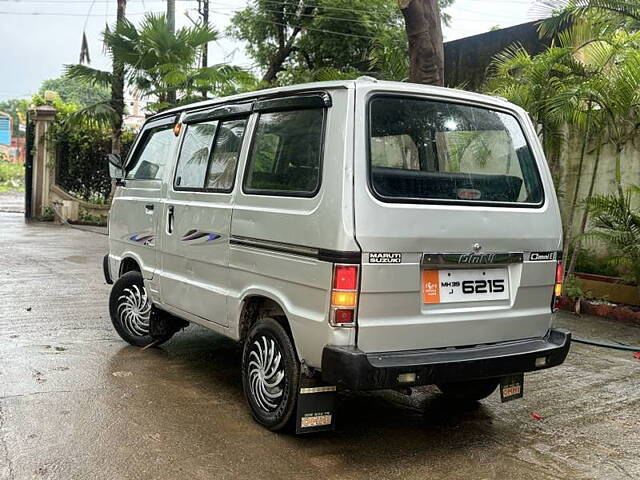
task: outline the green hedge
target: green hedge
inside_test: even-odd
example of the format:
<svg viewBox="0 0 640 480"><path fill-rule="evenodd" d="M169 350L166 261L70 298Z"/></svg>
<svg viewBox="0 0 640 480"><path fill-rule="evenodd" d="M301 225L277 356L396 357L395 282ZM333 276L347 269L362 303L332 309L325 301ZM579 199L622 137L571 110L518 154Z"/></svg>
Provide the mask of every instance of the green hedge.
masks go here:
<svg viewBox="0 0 640 480"><path fill-rule="evenodd" d="M51 130L50 138L56 153L56 183L78 198L95 203L105 203L109 197L111 186L111 181L106 157L111 150L111 137L110 132L104 129L79 128L71 129L57 126ZM130 132L124 132L122 142L123 157L127 153L134 140L134 134Z"/></svg>
<svg viewBox="0 0 640 480"><path fill-rule="evenodd" d="M17 163L11 163L3 161L0 161L0 191L4 191L15 190L20 191L24 190L24 182L25 174L24 165Z"/></svg>

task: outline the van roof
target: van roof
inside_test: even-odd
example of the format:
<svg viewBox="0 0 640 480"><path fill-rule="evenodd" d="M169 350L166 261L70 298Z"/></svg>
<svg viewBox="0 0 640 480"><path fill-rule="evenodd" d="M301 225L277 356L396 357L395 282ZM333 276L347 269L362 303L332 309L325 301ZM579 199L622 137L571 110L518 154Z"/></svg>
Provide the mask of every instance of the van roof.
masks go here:
<svg viewBox="0 0 640 480"><path fill-rule="evenodd" d="M480 94L456 89L402 82L377 80L371 77L361 77L354 80L346 80L309 83L258 90L229 96L206 100L173 108L151 116L148 120L154 119L187 111L202 109L213 106L256 99L278 96L289 93L297 93L338 89L352 89L357 87L370 88L379 88L391 92L422 93L436 95L440 97L460 99L478 102L489 105L517 107L501 97Z"/></svg>

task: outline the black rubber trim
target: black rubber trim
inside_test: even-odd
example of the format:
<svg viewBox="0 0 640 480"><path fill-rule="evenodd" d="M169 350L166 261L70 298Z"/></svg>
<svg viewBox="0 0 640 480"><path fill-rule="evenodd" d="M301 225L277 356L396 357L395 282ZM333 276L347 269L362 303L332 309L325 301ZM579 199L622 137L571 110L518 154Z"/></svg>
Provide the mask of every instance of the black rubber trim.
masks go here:
<svg viewBox="0 0 640 480"><path fill-rule="evenodd" d="M103 272L106 284L112 285L114 283L110 273L109 260L109 256L108 254L103 257Z"/></svg>
<svg viewBox="0 0 640 480"><path fill-rule="evenodd" d="M360 264L362 256L361 252L353 251L336 251L330 250L320 249L317 256L318 260L323 261L334 263L353 264Z"/></svg>
<svg viewBox="0 0 640 480"><path fill-rule="evenodd" d="M254 102L237 104L221 106L203 111L199 111L185 115L183 119L182 123L189 124L230 117L247 115L253 112Z"/></svg>
<svg viewBox="0 0 640 480"><path fill-rule="evenodd" d="M354 347L326 346L323 351L322 360L322 380L330 384L339 385L352 390L372 390L499 377L553 367L563 363L569 351L571 340L571 333L563 329L551 329L545 337L458 349L439 349L367 354ZM404 373L416 373L416 383L401 384L397 381L398 375ZM547 360L545 367L535 367L535 359L545 356Z"/></svg>
<svg viewBox="0 0 640 480"><path fill-rule="evenodd" d="M361 253L354 251L341 251L321 249L299 245L270 241L247 237L232 236L229 242L233 245L240 245L263 250L296 255L315 259L326 262L336 263L359 264L361 260Z"/></svg>
<svg viewBox="0 0 640 480"><path fill-rule="evenodd" d="M331 96L327 93L319 93L315 94L299 95L278 98L266 99L257 101L253 111L264 113L291 110L322 108L328 108L332 106L332 101Z"/></svg>

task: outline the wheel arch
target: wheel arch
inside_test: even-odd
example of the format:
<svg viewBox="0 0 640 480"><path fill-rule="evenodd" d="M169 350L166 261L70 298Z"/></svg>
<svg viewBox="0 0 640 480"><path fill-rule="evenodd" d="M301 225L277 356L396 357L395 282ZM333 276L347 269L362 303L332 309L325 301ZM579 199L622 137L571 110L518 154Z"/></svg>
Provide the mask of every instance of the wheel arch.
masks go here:
<svg viewBox="0 0 640 480"><path fill-rule="evenodd" d="M131 271L137 271L144 275L142 267L142 263L140 258L136 255L132 253L127 253L120 259L120 263L118 273L118 277L119 277Z"/></svg>
<svg viewBox="0 0 640 480"><path fill-rule="evenodd" d="M299 356L300 352L298 351L292 330L287 311L279 300L266 292L247 292L242 298L240 303L241 307L238 322L238 336L240 341L244 341L253 325L262 318L268 317L272 318L282 325L289 336Z"/></svg>

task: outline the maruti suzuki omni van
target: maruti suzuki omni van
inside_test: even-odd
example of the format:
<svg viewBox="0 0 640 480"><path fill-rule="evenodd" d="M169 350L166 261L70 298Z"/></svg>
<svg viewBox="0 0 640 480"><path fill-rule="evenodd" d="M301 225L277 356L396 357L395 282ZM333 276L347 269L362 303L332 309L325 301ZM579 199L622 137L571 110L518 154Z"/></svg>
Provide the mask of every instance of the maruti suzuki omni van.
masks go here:
<svg viewBox="0 0 640 480"><path fill-rule="evenodd" d="M126 160L110 157L112 173L119 183L110 212L109 232L110 248L103 265L107 282L113 284L109 308L114 328L125 341L141 347L161 344L191 321L243 343L241 374L247 402L256 421L275 431L294 424L298 433L333 428L336 390L404 389L435 383L446 397L474 402L490 395L498 386L503 401L522 397L523 373L561 365L569 351L570 332L550 327L561 276L562 226L551 177L533 126L525 111L503 100L462 91L364 78L354 81L309 84L254 92L180 107L148 118Z"/></svg>

